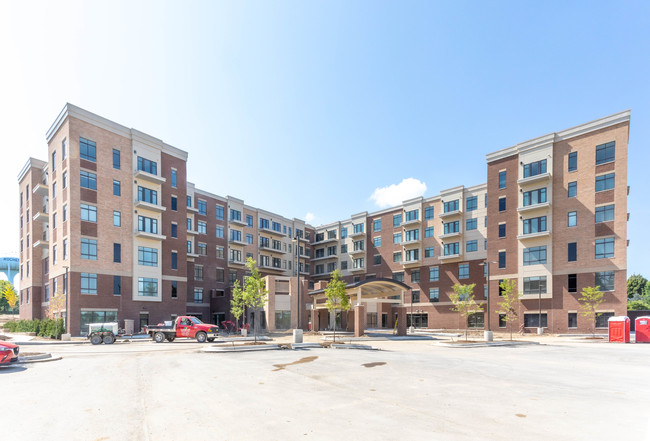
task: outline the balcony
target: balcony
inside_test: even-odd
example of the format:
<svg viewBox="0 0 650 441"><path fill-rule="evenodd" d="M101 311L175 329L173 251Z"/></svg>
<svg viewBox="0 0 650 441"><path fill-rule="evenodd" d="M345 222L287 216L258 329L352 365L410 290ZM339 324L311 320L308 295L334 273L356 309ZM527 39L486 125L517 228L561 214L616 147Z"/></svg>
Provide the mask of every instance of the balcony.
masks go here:
<svg viewBox="0 0 650 441"><path fill-rule="evenodd" d="M48 249L49 247L49 241L47 237L44 238L33 243L33 248L37 248Z"/></svg>
<svg viewBox="0 0 650 441"><path fill-rule="evenodd" d="M48 222L49 218L47 207L43 207L43 210L38 212L33 216L33 220L36 221L44 222Z"/></svg>
<svg viewBox="0 0 650 441"><path fill-rule="evenodd" d="M523 186L535 183L546 181L550 179L551 175L550 173L546 172L547 173L537 174L539 175L530 176L526 178L519 179L517 182L518 185Z"/></svg>
<svg viewBox="0 0 650 441"><path fill-rule="evenodd" d="M418 258L419 259L413 259L405 261L402 262L403 266L409 268L407 267L412 267L421 265L422 261L422 260Z"/></svg>
<svg viewBox="0 0 650 441"><path fill-rule="evenodd" d="M158 213L162 213L162 212L166 211L166 207L159 205L143 201L137 200L135 202L135 207L138 209L143 209Z"/></svg>
<svg viewBox="0 0 650 441"><path fill-rule="evenodd" d="M460 209L452 211L439 213L439 217L442 219L449 218L456 216L458 216L462 214L462 212Z"/></svg>
<svg viewBox="0 0 650 441"><path fill-rule="evenodd" d="M187 234L189 235L193 235L195 236L199 234L199 232L197 230L187 229Z"/></svg>
<svg viewBox="0 0 650 441"><path fill-rule="evenodd" d="M365 266L361 266L359 267L354 267L350 269L349 270L349 271L354 272L364 272L366 270Z"/></svg>
<svg viewBox="0 0 650 441"><path fill-rule="evenodd" d="M33 189L33 194L39 194L46 197L49 193L49 185L46 183L38 183Z"/></svg>
<svg viewBox="0 0 650 441"><path fill-rule="evenodd" d="M459 253L457 254L445 255L441 255L437 257L441 260L446 260L457 259L461 257L461 254Z"/></svg>
<svg viewBox="0 0 650 441"><path fill-rule="evenodd" d="M349 252L347 253L351 255L356 255L365 254L366 252L366 250L365 249L361 249L353 250L355 249L347 251Z"/></svg>
<svg viewBox="0 0 650 441"><path fill-rule="evenodd" d="M404 220L401 224L402 227L407 226L413 225L417 225L421 223L421 221L418 217L417 219L413 219L405 221Z"/></svg>
<svg viewBox="0 0 650 441"><path fill-rule="evenodd" d="M136 231L135 234L136 237L141 238L157 240L165 240L166 236L160 234L143 231Z"/></svg>
<svg viewBox="0 0 650 441"><path fill-rule="evenodd" d="M228 259L229 265L232 265L245 266L245 262L241 260L233 259Z"/></svg>
<svg viewBox="0 0 650 441"><path fill-rule="evenodd" d="M197 208L190 206L188 206L186 207L187 211L192 212L198 214L198 208Z"/></svg>
<svg viewBox="0 0 650 441"><path fill-rule="evenodd" d="M241 226L248 226L247 222L243 220L239 219L229 219L229 223Z"/></svg>
<svg viewBox="0 0 650 441"><path fill-rule="evenodd" d="M460 228L458 231L446 233L439 236L440 239L445 239L459 236L463 233L462 232Z"/></svg>
<svg viewBox="0 0 650 441"><path fill-rule="evenodd" d="M272 264L268 263L260 263L259 266L260 269L283 272L284 271L282 268L273 266Z"/></svg>
<svg viewBox="0 0 650 441"><path fill-rule="evenodd" d="M546 230L548 231L545 231L533 233L518 235L517 238L519 240L525 240L542 238L549 237L550 235L550 231Z"/></svg>
<svg viewBox="0 0 650 441"><path fill-rule="evenodd" d="M198 258L200 255L196 253L189 251L187 253L188 260L190 257L191 259Z"/></svg>
<svg viewBox="0 0 650 441"><path fill-rule="evenodd" d="M262 232L263 232L277 236L278 236L282 237L287 236L281 232L283 231L277 231L267 227L266 227L258 229Z"/></svg>
<svg viewBox="0 0 650 441"><path fill-rule="evenodd" d="M319 245L334 242L338 242L339 239L335 237L333 238L324 238L323 240L311 243L312 246L317 245Z"/></svg>
<svg viewBox="0 0 650 441"><path fill-rule="evenodd" d="M365 233L364 231L356 232L353 231L353 232L349 234L349 237L353 238L356 237L365 237Z"/></svg>
<svg viewBox="0 0 650 441"><path fill-rule="evenodd" d="M166 178L159 176L140 170L136 170L133 176L137 179L141 179L149 182L155 184L161 184L166 182Z"/></svg>
<svg viewBox="0 0 650 441"><path fill-rule="evenodd" d="M267 251L273 253L280 254L284 254L284 252L280 249L273 248L271 245L261 245L258 247L262 250Z"/></svg>
<svg viewBox="0 0 650 441"><path fill-rule="evenodd" d="M550 207L551 203L547 201L547 202L531 205L519 207L518 206L517 211L520 213L526 213L531 212L542 209L546 209Z"/></svg>
<svg viewBox="0 0 650 441"><path fill-rule="evenodd" d="M332 255L326 255L319 257L315 257L310 260L312 261L317 261L329 259L338 258L338 255L334 254Z"/></svg>
<svg viewBox="0 0 650 441"><path fill-rule="evenodd" d="M421 239L418 238L418 239L405 240L400 243L400 245L406 247L415 245L419 245L421 243Z"/></svg>

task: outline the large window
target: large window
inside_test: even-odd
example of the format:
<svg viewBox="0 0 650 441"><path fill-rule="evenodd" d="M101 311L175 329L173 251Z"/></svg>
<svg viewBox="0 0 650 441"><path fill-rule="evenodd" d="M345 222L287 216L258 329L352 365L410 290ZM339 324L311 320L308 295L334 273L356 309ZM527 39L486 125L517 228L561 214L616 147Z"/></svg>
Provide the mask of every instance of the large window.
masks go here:
<svg viewBox="0 0 650 441"><path fill-rule="evenodd" d="M466 219L466 230L473 230L477 229L477 219L475 218L471 219Z"/></svg>
<svg viewBox="0 0 650 441"><path fill-rule="evenodd" d="M547 264L547 246L540 246L538 247L533 247L524 249L523 256L523 262L524 266L540 264Z"/></svg>
<svg viewBox="0 0 650 441"><path fill-rule="evenodd" d="M430 267L429 270L429 280L432 281L439 281L439 267L435 266L437 267Z"/></svg>
<svg viewBox="0 0 650 441"><path fill-rule="evenodd" d="M499 189L503 189L506 188L506 178L507 174L506 171L500 171L499 174L498 179L499 177Z"/></svg>
<svg viewBox="0 0 650 441"><path fill-rule="evenodd" d="M420 283L420 271L419 269L417 270L413 270L411 273L411 282L414 283Z"/></svg>
<svg viewBox="0 0 650 441"><path fill-rule="evenodd" d="M606 206L596 207L595 212L595 222L600 223L614 220L615 207L614 203Z"/></svg>
<svg viewBox="0 0 650 441"><path fill-rule="evenodd" d="M401 243L402 239L402 234L400 233L396 233L394 234L393 235L393 242L394 244L398 244Z"/></svg>
<svg viewBox="0 0 650 441"><path fill-rule="evenodd" d="M615 161L615 142L613 141L608 143L600 145L596 147L596 165L603 164L609 162Z"/></svg>
<svg viewBox="0 0 650 441"><path fill-rule="evenodd" d="M477 197L478 196L473 196L466 199L466 211L473 211L477 209L478 208Z"/></svg>
<svg viewBox="0 0 650 441"><path fill-rule="evenodd" d="M429 291L429 300L432 302L439 302L439 288L430 288Z"/></svg>
<svg viewBox="0 0 650 441"><path fill-rule="evenodd" d="M604 272L595 272L595 285L600 287L600 291L614 291L615 285L615 279L613 271L608 271Z"/></svg>
<svg viewBox="0 0 650 441"><path fill-rule="evenodd" d="M434 227L427 227L426 229L425 227L425 232L424 236L425 238L429 238L434 237Z"/></svg>
<svg viewBox="0 0 650 441"><path fill-rule="evenodd" d="M137 166L138 170L146 172L155 175L157 175L157 163L148 159L138 156L137 161Z"/></svg>
<svg viewBox="0 0 650 441"><path fill-rule="evenodd" d="M614 317L614 313L612 312L606 312L604 313L599 313L601 314L596 317L596 328L608 328L608 322L609 318Z"/></svg>
<svg viewBox="0 0 650 441"><path fill-rule="evenodd" d="M402 215L400 214L398 214L393 216L393 225L394 227L398 227L401 225L402 221Z"/></svg>
<svg viewBox="0 0 650 441"><path fill-rule="evenodd" d="M444 244L444 255L447 256L454 255L458 255L459 253L459 242L454 242L456 243L452 243Z"/></svg>
<svg viewBox="0 0 650 441"><path fill-rule="evenodd" d="M531 328L536 328L540 327L539 320L541 314L535 313L524 313L524 327ZM542 312L541 317L541 327L547 327L547 314Z"/></svg>
<svg viewBox="0 0 650 441"><path fill-rule="evenodd" d="M411 210L406 212L405 215L405 220L406 222L418 220L419 216L419 210L417 209L413 210Z"/></svg>
<svg viewBox="0 0 650 441"><path fill-rule="evenodd" d="M523 205L526 206L534 205L547 202L547 193L546 188L537 189L523 193Z"/></svg>
<svg viewBox="0 0 650 441"><path fill-rule="evenodd" d="M417 262L419 259L419 251L421 251L417 248L413 249L409 249L405 251L405 261L408 262Z"/></svg>
<svg viewBox="0 0 650 441"><path fill-rule="evenodd" d="M94 190L97 190L97 179L96 174L82 170L80 170L80 185L82 188L86 188Z"/></svg>
<svg viewBox="0 0 650 441"><path fill-rule="evenodd" d="M540 294L545 294L547 291L547 280L546 276L538 276L534 277L524 277L524 288L523 295Z"/></svg>
<svg viewBox="0 0 650 441"><path fill-rule="evenodd" d="M459 231L459 221L453 221L455 222L450 222L444 223L444 234L458 233Z"/></svg>
<svg viewBox="0 0 650 441"><path fill-rule="evenodd" d="M373 222L373 231L376 232L381 231L381 219L375 219ZM334 232L335 234L335 231Z"/></svg>
<svg viewBox="0 0 650 441"><path fill-rule="evenodd" d="M363 233L364 231L364 225L361 223L357 224L354 224L353 226L353 230L355 234L359 233Z"/></svg>
<svg viewBox="0 0 650 441"><path fill-rule="evenodd" d="M207 205L206 201L202 200L198 200L197 206L199 214L203 215L207 215Z"/></svg>
<svg viewBox="0 0 650 441"><path fill-rule="evenodd" d="M528 219L523 220L523 229L524 234L532 234L540 232L544 232L547 231L547 224L546 219L547 221L546 215L541 217L534 218Z"/></svg>
<svg viewBox="0 0 650 441"><path fill-rule="evenodd" d="M97 294L97 274L85 273L80 273L80 290L81 294Z"/></svg>
<svg viewBox="0 0 650 441"><path fill-rule="evenodd" d="M96 142L88 140L84 138L80 138L80 158L83 159L94 162L96 162Z"/></svg>
<svg viewBox="0 0 650 441"><path fill-rule="evenodd" d="M224 207L219 205L217 205L216 208L216 219L219 220L224 220Z"/></svg>
<svg viewBox="0 0 650 441"><path fill-rule="evenodd" d="M402 252L400 251L398 252L394 252L393 255L393 262L401 262L402 260Z"/></svg>
<svg viewBox="0 0 650 441"><path fill-rule="evenodd" d="M97 207L85 204L80 204L80 209L81 219L82 221L93 222L97 223Z"/></svg>
<svg viewBox="0 0 650 441"><path fill-rule="evenodd" d="M547 172L547 163L546 159L537 161L524 165L524 178L539 175Z"/></svg>
<svg viewBox="0 0 650 441"><path fill-rule="evenodd" d="M275 329L291 329L291 311L279 311L275 310Z"/></svg>
<svg viewBox="0 0 650 441"><path fill-rule="evenodd" d="M568 155L568 170L569 172L577 170L577 152L573 152Z"/></svg>
<svg viewBox="0 0 650 441"><path fill-rule="evenodd" d="M611 238L597 239L595 243L595 259L610 258L614 258L614 248L615 240L612 236Z"/></svg>
<svg viewBox="0 0 650 441"><path fill-rule="evenodd" d="M138 249L138 264L145 266L151 266L155 267L158 266L158 250L154 248L142 247L141 245Z"/></svg>
<svg viewBox="0 0 650 441"><path fill-rule="evenodd" d="M82 335L87 335L88 331L88 325L91 323L100 323L117 322L117 310L113 311L81 311L80 330Z"/></svg>
<svg viewBox="0 0 650 441"><path fill-rule="evenodd" d="M224 228L220 226L217 226L216 229L216 237L219 238L224 238Z"/></svg>
<svg viewBox="0 0 650 441"><path fill-rule="evenodd" d="M430 247L425 247L424 252L424 257L427 258L431 258L435 257L434 254L434 247L432 246Z"/></svg>
<svg viewBox="0 0 650 441"><path fill-rule="evenodd" d="M113 168L119 170L120 168L120 151L116 149L113 149Z"/></svg>
<svg viewBox="0 0 650 441"><path fill-rule="evenodd" d="M444 211L445 213L457 211L459 210L459 200L454 200L452 201L444 202Z"/></svg>
<svg viewBox="0 0 650 441"><path fill-rule="evenodd" d="M157 219L150 218L143 216L138 216L138 230L144 232L155 234L158 234L158 223Z"/></svg>
<svg viewBox="0 0 650 441"><path fill-rule="evenodd" d="M571 242L573 243L568 243L568 248L567 253L568 257L568 261L571 262L577 261L577 242Z"/></svg>
<svg viewBox="0 0 650 441"><path fill-rule="evenodd" d="M91 239L81 238L81 258L87 260L97 260L97 240Z"/></svg>
<svg viewBox="0 0 650 441"><path fill-rule="evenodd" d="M466 241L466 252L474 252L478 250L477 240Z"/></svg>
<svg viewBox="0 0 650 441"><path fill-rule="evenodd" d="M373 245L376 247L380 247L381 245L381 237L379 236L373 238Z"/></svg>
<svg viewBox="0 0 650 441"><path fill-rule="evenodd" d="M158 295L158 279L152 278L139 277L138 282L138 296L155 297Z"/></svg>
<svg viewBox="0 0 650 441"><path fill-rule="evenodd" d="M469 278L469 264L460 264L459 267L459 279L465 279Z"/></svg>
<svg viewBox="0 0 650 441"><path fill-rule="evenodd" d="M157 191L147 188L139 186L138 189L138 200L156 205L157 205Z"/></svg>
<svg viewBox="0 0 650 441"><path fill-rule="evenodd" d="M430 207L426 207L424 212L425 218L425 220L430 220L434 218L434 207L432 206L428 206Z"/></svg>
<svg viewBox="0 0 650 441"><path fill-rule="evenodd" d="M233 209L230 209L230 221L241 221L242 217L242 215L241 211Z"/></svg>
<svg viewBox="0 0 650 441"><path fill-rule="evenodd" d="M615 173L609 173L609 174L597 176L596 178L595 189L596 192L608 190L614 188L615 184Z"/></svg>
<svg viewBox="0 0 650 441"><path fill-rule="evenodd" d="M207 234L207 223L203 221L197 221L197 228L199 233L202 234Z"/></svg>

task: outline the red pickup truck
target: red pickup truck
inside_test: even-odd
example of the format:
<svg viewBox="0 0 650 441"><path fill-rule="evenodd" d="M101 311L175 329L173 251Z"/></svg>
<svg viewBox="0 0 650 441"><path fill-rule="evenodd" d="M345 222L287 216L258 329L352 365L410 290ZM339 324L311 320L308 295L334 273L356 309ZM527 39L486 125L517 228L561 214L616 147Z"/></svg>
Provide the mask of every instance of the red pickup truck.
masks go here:
<svg viewBox="0 0 650 441"><path fill-rule="evenodd" d="M170 326L165 324L153 325L145 327L145 332L150 335L155 342L160 343L166 341L173 342L175 338L195 338L200 344L207 341L211 342L218 337L219 330L217 326L212 324L206 324L197 318L192 316L179 316Z"/></svg>

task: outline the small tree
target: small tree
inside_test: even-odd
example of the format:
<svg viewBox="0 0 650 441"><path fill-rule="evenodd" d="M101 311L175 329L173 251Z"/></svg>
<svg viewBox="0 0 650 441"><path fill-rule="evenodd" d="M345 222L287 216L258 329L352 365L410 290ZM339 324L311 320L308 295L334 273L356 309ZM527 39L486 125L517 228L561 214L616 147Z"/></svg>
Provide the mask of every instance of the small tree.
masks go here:
<svg viewBox="0 0 650 441"><path fill-rule="evenodd" d="M463 285L456 283L453 287L453 293L449 295L451 300L454 305L451 309L453 311L459 312L460 316L465 318L465 339L467 342L468 336L468 320L471 315L483 311L482 307L475 302L473 291L475 284Z"/></svg>
<svg viewBox="0 0 650 441"><path fill-rule="evenodd" d="M581 316L589 318L593 326L593 331L592 336L595 337L596 320L601 314L596 312L600 304L601 304L605 301L604 296L599 286L594 287L587 287L583 288L580 299L578 299L581 303L579 308Z"/></svg>
<svg viewBox="0 0 650 441"><path fill-rule="evenodd" d="M633 300L640 300L643 295L645 294L646 288L648 285L648 280L642 276L638 274L634 274L628 278L627 283L627 295L628 299Z"/></svg>
<svg viewBox="0 0 650 441"><path fill-rule="evenodd" d="M331 272L331 278L325 289L325 293L327 297L326 305L329 312L334 312L334 333L333 340L335 343L336 335L336 316L337 310L346 311L350 311L350 304L346 289L346 283L342 280L340 271L338 269Z"/></svg>
<svg viewBox="0 0 650 441"><path fill-rule="evenodd" d="M503 315L505 320L508 325L510 332L510 340L512 340L513 331L512 328L512 323L518 320L518 311L520 302L521 294L516 288L516 281L507 279L501 282L500 286L502 295L501 300L498 304L499 308L496 312Z"/></svg>
<svg viewBox="0 0 650 441"><path fill-rule="evenodd" d="M244 299L244 294L242 290L238 279L234 283L233 287L231 305L231 312L235 318L238 324L240 318L244 315L246 304L245 306Z"/></svg>
<svg viewBox="0 0 650 441"><path fill-rule="evenodd" d="M14 310L18 303L18 297L13 286L10 282L4 282L1 295L7 303L10 310Z"/></svg>
<svg viewBox="0 0 650 441"><path fill-rule="evenodd" d="M264 306L267 300L268 292L265 285L265 281L261 276L256 266L256 261L249 257L246 262L246 265L252 275L245 277L243 291L239 286L238 280L235 283L233 289L233 298L231 301L231 311L238 320L243 314L246 308L252 308L256 315L262 306ZM257 330L259 321L259 317L254 323L254 336L255 344L257 341Z"/></svg>
<svg viewBox="0 0 650 441"><path fill-rule="evenodd" d="M49 304L45 311L46 317L53 319L62 318L63 311L67 309L67 294L64 293L63 286L59 285L56 291L57 292L53 292L49 300ZM61 329L57 325L56 332L58 333ZM60 337L60 333L55 336L57 339Z"/></svg>

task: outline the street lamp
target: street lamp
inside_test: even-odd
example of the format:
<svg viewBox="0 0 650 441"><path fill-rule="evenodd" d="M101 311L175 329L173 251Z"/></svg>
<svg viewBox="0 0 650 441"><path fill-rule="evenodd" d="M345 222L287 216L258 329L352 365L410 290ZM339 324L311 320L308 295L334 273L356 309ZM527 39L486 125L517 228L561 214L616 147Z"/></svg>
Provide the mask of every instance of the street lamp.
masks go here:
<svg viewBox="0 0 650 441"><path fill-rule="evenodd" d="M302 330L301 321L301 314L300 291L300 280L299 257L300 237L297 232L293 240L295 244L296 262L297 286L297 328Z"/></svg>
<svg viewBox="0 0 650 441"><path fill-rule="evenodd" d="M486 267L487 291L487 303L486 307L487 323L487 327L484 336L485 341L492 341L493 335L491 330L490 319L490 263L498 263L495 261L486 261L478 265Z"/></svg>

